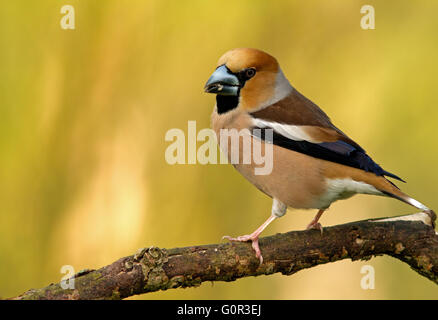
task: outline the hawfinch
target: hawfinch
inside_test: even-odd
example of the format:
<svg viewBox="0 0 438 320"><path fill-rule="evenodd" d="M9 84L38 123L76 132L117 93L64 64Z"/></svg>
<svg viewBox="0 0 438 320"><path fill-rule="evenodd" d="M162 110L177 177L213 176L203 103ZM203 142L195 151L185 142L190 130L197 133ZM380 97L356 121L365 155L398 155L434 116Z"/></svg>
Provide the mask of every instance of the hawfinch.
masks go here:
<svg viewBox="0 0 438 320"><path fill-rule="evenodd" d="M272 150L272 171L268 174L256 174L255 169L260 164L240 161L233 164L240 173L260 190L273 199L272 210L269 219L251 234L234 238L225 236L229 241L252 241L252 246L261 264L263 260L258 243L259 234L274 220L284 215L288 207L300 209L318 209L317 213L306 229L322 229L319 220L324 211L328 209L333 202L351 197L356 194L369 194L395 198L413 206L434 217L434 212L418 201L405 194L386 177L404 181L397 176L385 170L370 158L365 150L334 125L324 111L292 87L280 68L276 59L263 51L247 48L239 48L227 52L219 60L216 69L205 85L205 92L216 94L216 103L212 116L212 128L216 134L220 147L230 160L229 142L222 142L221 133L227 129L247 130L246 139L250 139L254 147L245 150L239 141L238 151L240 160L245 156L244 152L253 152L257 144L263 149L270 143ZM266 130L271 130L271 140L264 139Z"/></svg>

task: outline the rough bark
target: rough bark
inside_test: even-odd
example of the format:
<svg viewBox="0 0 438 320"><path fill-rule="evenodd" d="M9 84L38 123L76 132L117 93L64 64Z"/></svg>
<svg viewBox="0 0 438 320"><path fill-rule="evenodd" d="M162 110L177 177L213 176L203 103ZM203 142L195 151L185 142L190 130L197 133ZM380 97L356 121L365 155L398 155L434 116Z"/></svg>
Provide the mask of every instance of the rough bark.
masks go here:
<svg viewBox="0 0 438 320"><path fill-rule="evenodd" d="M375 256L387 254L404 262L421 275L438 284L438 236L433 227L434 219L423 213L388 219L367 220L324 228L323 234L316 230L290 232L271 236L260 239L260 245L265 262L259 266L259 261L255 256L250 243L226 243L167 249L152 247L139 250L136 254L122 258L109 265L97 270L91 270L75 275L75 289L62 289L59 282L40 289L32 289L12 299L121 299L134 295L161 290L197 286L206 281L233 281L242 277L268 275L279 272L285 275L292 275L300 270L318 265L345 259L358 260L367 260Z"/></svg>

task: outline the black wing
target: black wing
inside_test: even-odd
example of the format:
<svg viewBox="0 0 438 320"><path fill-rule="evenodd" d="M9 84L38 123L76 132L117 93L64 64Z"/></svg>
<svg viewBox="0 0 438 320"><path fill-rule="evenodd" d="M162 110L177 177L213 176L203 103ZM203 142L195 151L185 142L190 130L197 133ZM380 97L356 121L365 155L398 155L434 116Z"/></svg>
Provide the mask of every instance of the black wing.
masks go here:
<svg viewBox="0 0 438 320"><path fill-rule="evenodd" d="M276 132L271 128L265 128L253 127L252 132L253 136L266 141L266 130L272 130L273 130L272 143L275 145L311 156L317 158L337 163L356 168L361 169L367 172L371 172L379 176L388 176L403 182L406 182L396 175L386 171L370 158L366 153L364 149L357 145L352 145L344 141L339 140L334 142L330 142L314 143L306 141L298 141L290 139Z"/></svg>

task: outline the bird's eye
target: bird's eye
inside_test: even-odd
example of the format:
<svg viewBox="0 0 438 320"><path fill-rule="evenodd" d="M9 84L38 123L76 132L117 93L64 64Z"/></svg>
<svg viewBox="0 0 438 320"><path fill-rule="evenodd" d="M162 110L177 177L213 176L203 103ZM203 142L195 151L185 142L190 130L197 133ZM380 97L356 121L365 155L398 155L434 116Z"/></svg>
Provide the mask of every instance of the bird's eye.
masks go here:
<svg viewBox="0 0 438 320"><path fill-rule="evenodd" d="M244 72L245 78L248 79L252 78L256 73L256 72L255 68L247 68L249 69L245 69Z"/></svg>

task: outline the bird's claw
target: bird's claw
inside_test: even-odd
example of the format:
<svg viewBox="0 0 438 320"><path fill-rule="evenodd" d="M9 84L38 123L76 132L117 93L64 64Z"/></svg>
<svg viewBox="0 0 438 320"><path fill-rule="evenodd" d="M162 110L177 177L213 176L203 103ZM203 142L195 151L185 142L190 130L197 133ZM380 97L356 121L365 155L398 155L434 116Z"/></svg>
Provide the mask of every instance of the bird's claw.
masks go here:
<svg viewBox="0 0 438 320"><path fill-rule="evenodd" d="M256 238L252 240L252 247L254 250L256 254L256 256L259 260L259 265L262 265L263 263L263 257L260 250L258 242L258 238Z"/></svg>
<svg viewBox="0 0 438 320"><path fill-rule="evenodd" d="M323 228L322 226L319 222L313 223L313 222L309 224L306 229L307 230L315 229L320 230L322 236L323 232Z"/></svg>
<svg viewBox="0 0 438 320"><path fill-rule="evenodd" d="M256 256L259 260L260 262L260 266L263 262L263 256L262 256L258 241L259 240L258 236L248 235L242 235L244 236L239 236L234 238L229 236L223 236L221 240L226 239L232 242L243 242L252 241L252 247L255 252Z"/></svg>

